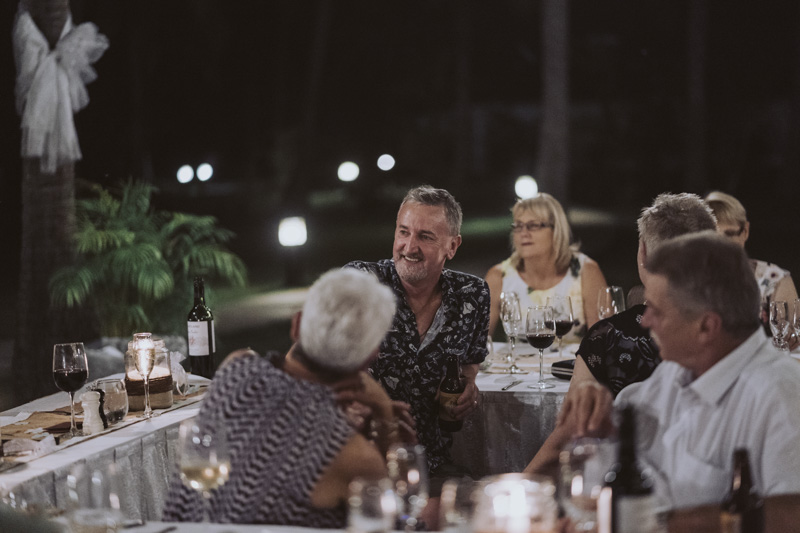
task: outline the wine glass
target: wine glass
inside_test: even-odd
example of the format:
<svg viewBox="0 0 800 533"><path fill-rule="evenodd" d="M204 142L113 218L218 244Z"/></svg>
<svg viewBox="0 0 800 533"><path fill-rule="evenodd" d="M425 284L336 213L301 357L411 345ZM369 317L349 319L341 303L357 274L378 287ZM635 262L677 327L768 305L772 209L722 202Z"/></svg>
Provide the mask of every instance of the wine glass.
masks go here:
<svg viewBox="0 0 800 533"><path fill-rule="evenodd" d="M474 494L475 502L471 531L482 532L504 532L549 533L556 531L558 509L555 499L555 486L549 477L516 473L485 477Z"/></svg>
<svg viewBox="0 0 800 533"><path fill-rule="evenodd" d="M394 489L398 499L398 507L397 512L398 520L406 532L414 531L418 524L419 517L426 505L428 500L427 462L425 458L424 447L419 445L403 444L394 444L387 453L387 466L389 477L394 485Z"/></svg>
<svg viewBox="0 0 800 533"><path fill-rule="evenodd" d="M384 478L373 480L357 477L348 485L348 510L347 533L375 533L392 531L394 527L397 513L397 498L390 479Z"/></svg>
<svg viewBox="0 0 800 533"><path fill-rule="evenodd" d="M607 318L626 309L624 293L622 288L618 286L607 286L599 290L597 305L599 319Z"/></svg>
<svg viewBox="0 0 800 533"><path fill-rule="evenodd" d="M556 326L552 307L546 306L534 306L527 309L526 334L530 345L539 350L539 381L534 385L530 385L529 388L536 388L540 389L553 388L554 384L546 383L543 378L543 358L544 349L552 345L555 338L556 330Z"/></svg>
<svg viewBox="0 0 800 533"><path fill-rule="evenodd" d="M143 379L145 395L145 405L143 413L139 418L146 419L150 419L157 415L153 413L150 405L149 390L149 378L155 364L155 344L150 333L136 333L134 336L133 346L134 356L134 364Z"/></svg>
<svg viewBox="0 0 800 533"><path fill-rule="evenodd" d="M511 364L507 372L513 374L523 372L516 364L516 360L514 352L516 338L519 333L522 326L522 319L519 299L516 293L512 292L502 292L500 304L500 319L503 325L504 330L509 340L510 350L506 360Z"/></svg>
<svg viewBox="0 0 800 533"><path fill-rule="evenodd" d="M230 471L230 460L227 443L224 432L221 428L208 428L193 419L182 421L179 430L180 478L186 486L200 493L203 498L203 522L208 522L209 516L209 503L212 491L224 484L228 479Z"/></svg>
<svg viewBox="0 0 800 533"><path fill-rule="evenodd" d="M553 296L547 298L547 305L553 308L555 323L555 332L559 342L558 349L559 353L559 357L562 357L562 342L563 336L567 334L572 328L574 319L571 304L571 298L568 296Z"/></svg>
<svg viewBox="0 0 800 533"><path fill-rule="evenodd" d="M770 329L773 335L773 344L781 350L785 351L789 350L788 336L791 325L791 315L789 314L788 303L784 301L771 301L769 307L769 321Z"/></svg>
<svg viewBox="0 0 800 533"><path fill-rule="evenodd" d="M53 375L56 386L61 390L69 393L70 399L70 414L71 418L70 431L70 436L80 436L84 434L76 428L74 408L74 393L84 385L88 378L88 363L84 346L81 342L55 344L53 354Z"/></svg>
<svg viewBox="0 0 800 533"><path fill-rule="evenodd" d="M567 516L570 520L574 531L579 532L595 532L597 527L597 500L605 483L604 476L614 462L614 449L610 442L592 438L578 438L567 444L559 454L559 465L558 482L559 500Z"/></svg>
<svg viewBox="0 0 800 533"><path fill-rule="evenodd" d="M473 495L482 482L466 477L447 479L442 486L440 499L439 520L440 530L447 533L468 533L472 531L471 527L474 513L474 502Z"/></svg>

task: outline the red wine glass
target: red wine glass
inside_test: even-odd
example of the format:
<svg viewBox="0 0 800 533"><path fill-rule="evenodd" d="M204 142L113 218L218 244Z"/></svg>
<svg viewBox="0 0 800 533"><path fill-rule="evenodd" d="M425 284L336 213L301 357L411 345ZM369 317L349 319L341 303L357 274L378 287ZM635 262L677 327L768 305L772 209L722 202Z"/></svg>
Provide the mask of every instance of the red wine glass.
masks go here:
<svg viewBox="0 0 800 533"><path fill-rule="evenodd" d="M562 346L563 336L567 334L572 329L574 318L571 305L571 298L568 296L553 296L547 298L547 305L553 308L555 323L555 332L559 342L558 346L559 358L562 358Z"/></svg>
<svg viewBox="0 0 800 533"><path fill-rule="evenodd" d="M88 363L83 343L73 343L55 344L53 354L53 375L56 386L61 390L69 393L70 399L70 407L71 423L69 432L71 436L80 436L84 434L76 428L74 408L74 393L84 385L88 378Z"/></svg>
<svg viewBox="0 0 800 533"><path fill-rule="evenodd" d="M537 383L528 387L532 388L545 389L554 387L554 385L544 381L543 376L543 365L544 349L550 347L555 339L556 329L553 308L549 306L535 306L528 308L526 324L526 335L530 345L539 350L539 379Z"/></svg>

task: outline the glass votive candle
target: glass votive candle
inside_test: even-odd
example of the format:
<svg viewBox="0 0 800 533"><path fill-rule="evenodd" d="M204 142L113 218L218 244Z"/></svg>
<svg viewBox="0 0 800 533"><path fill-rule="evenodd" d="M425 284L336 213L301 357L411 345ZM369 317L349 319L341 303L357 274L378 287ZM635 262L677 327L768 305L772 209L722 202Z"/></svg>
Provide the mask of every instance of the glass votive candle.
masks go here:
<svg viewBox="0 0 800 533"><path fill-rule="evenodd" d="M96 380L92 386L92 390L101 391L103 394L102 402L103 408L103 412L109 425L110 426L122 421L129 411L128 395L124 381L121 379L105 378Z"/></svg>

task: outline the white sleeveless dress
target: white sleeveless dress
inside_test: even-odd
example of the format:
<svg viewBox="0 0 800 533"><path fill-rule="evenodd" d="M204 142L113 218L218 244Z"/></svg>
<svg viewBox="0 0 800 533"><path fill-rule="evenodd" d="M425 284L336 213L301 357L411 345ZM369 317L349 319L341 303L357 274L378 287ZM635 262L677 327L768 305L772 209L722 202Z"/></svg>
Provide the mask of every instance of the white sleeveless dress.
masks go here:
<svg viewBox="0 0 800 533"><path fill-rule="evenodd" d="M546 305L547 298L553 296L570 296L574 322L573 329L563 337L563 343L579 343L586 332L586 320L585 316L582 289L582 279L581 275L585 262L588 258L585 254L578 252L574 256L562 280L553 287L546 290L535 290L529 288L516 269L511 266L510 259L506 259L501 265L502 277L502 292L512 291L518 294L524 320L528 306Z"/></svg>

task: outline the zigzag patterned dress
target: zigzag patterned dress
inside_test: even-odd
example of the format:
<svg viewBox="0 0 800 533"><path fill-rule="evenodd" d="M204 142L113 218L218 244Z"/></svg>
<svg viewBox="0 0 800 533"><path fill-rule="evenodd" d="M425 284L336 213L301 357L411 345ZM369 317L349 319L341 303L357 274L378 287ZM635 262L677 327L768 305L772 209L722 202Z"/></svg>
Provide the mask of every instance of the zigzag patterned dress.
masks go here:
<svg viewBox="0 0 800 533"><path fill-rule="evenodd" d="M321 509L311 506L310 495L318 479L353 434L353 430L336 404L331 389L325 386L295 379L260 357L246 356L229 362L217 372L197 418L204 426L226 431L231 457L231 471L229 481L212 493L209 513L211 522L279 524L323 528L343 528L346 524L346 509L343 505L333 509ZM175 471L163 513L163 521L202 521L202 503L200 494L183 485Z"/></svg>

